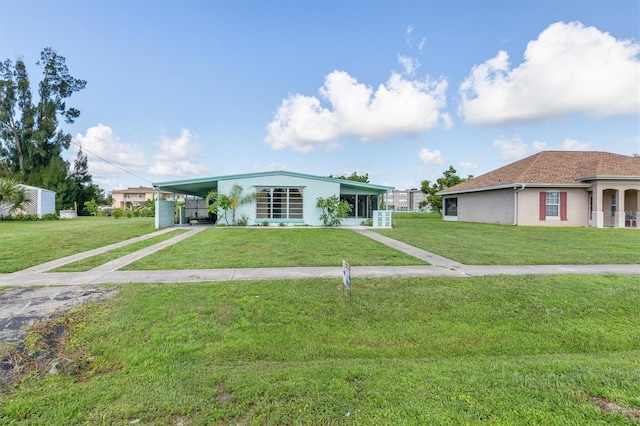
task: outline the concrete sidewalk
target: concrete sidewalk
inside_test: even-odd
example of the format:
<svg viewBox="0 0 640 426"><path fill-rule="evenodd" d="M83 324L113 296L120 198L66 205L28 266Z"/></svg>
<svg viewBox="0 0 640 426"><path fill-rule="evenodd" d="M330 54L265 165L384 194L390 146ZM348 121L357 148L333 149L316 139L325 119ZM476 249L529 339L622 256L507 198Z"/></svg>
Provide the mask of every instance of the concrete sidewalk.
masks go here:
<svg viewBox="0 0 640 426"><path fill-rule="evenodd" d="M148 255L192 236L207 228L201 227L191 227L188 231L175 237L120 258L85 272L46 272L63 265L167 232L176 228L170 228L126 241L53 261L10 274L0 274L0 286L30 287L35 286L71 286L92 285L113 283L117 284L137 282L148 283L194 282L273 279L336 278L342 277L342 267L289 267L267 268L139 271L120 271L119 269ZM640 265L515 265L505 266L483 265L465 265L381 235L367 229L355 229L356 232L417 258L429 262L429 266L351 266L352 277L412 277L442 276L461 277L500 275L603 274L640 274Z"/></svg>
<svg viewBox="0 0 640 426"><path fill-rule="evenodd" d="M23 327L59 314L88 301L102 300L116 294L116 289L105 287L106 284L197 282L220 281L328 278L342 280L342 267L295 267L226 269L141 271L120 271L119 269L141 258L192 236L206 229L205 227L190 227L188 232L102 265L86 272L46 272L63 265L168 232L176 228L170 228L126 241L49 262L10 274L0 274L0 287L9 287L0 296L0 341L13 342L23 339L26 333ZM351 269L351 278L380 277L422 277L439 276L462 277L499 275L604 274L640 274L640 265L551 265L493 266L465 265L388 238L366 229L355 229L361 234L422 260L429 262L429 266L356 266Z"/></svg>

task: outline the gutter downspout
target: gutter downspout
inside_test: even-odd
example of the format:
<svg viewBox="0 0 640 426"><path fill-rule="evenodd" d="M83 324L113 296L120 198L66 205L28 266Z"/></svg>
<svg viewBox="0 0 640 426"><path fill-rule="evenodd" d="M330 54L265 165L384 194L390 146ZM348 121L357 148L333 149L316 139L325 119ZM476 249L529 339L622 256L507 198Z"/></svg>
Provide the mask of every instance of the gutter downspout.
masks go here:
<svg viewBox="0 0 640 426"><path fill-rule="evenodd" d="M518 219L518 193L524 190L526 186L526 182L525 184L516 184L521 186L520 190L515 187L514 188L515 192L514 193L514 217L513 226L517 226L518 222L517 217Z"/></svg>

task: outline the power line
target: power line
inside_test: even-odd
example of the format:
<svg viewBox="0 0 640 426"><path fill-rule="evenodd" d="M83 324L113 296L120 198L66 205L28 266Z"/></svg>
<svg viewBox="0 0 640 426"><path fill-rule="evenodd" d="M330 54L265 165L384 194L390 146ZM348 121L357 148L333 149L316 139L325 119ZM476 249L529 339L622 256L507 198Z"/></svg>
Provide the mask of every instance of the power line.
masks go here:
<svg viewBox="0 0 640 426"><path fill-rule="evenodd" d="M107 163L121 170L126 173L131 175L137 178L145 181L152 185L153 185L153 182L152 182L147 179L137 175L114 163L110 161L105 159L98 155L92 152L85 148L83 148L81 144L75 142L75 141L71 140L71 144L72 143L77 146L82 150Z"/></svg>

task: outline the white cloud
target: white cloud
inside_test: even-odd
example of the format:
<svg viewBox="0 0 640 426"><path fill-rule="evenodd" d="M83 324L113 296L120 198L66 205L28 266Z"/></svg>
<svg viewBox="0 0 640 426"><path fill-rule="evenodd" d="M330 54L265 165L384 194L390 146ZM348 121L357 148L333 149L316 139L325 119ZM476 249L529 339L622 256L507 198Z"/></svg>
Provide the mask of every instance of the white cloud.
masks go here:
<svg viewBox="0 0 640 426"><path fill-rule="evenodd" d="M199 145L193 142L190 131L184 128L177 140L162 136L159 145L159 153L150 156L141 145L123 142L113 134L112 128L102 124L88 128L85 135L77 134L74 138L75 143L81 145L88 157L88 168L94 182L100 186L105 188L124 187L120 182L125 174L129 174L141 180L140 184L150 184L145 178L139 176L148 173L154 175L171 177L193 175L205 171L205 166L194 162L200 155Z"/></svg>
<svg viewBox="0 0 640 426"><path fill-rule="evenodd" d="M526 143L525 144L519 136L515 136L511 139L500 139L494 140L492 146L500 150L501 154L501 158L504 160L512 160L524 157L528 153L529 149Z"/></svg>
<svg viewBox="0 0 640 426"><path fill-rule="evenodd" d="M492 146L500 150L502 160L515 160L537 152L548 150L561 151L575 151L588 150L591 144L587 142L581 142L567 137L559 146L550 146L547 142L537 141L533 141L530 146L526 143L517 135L510 139L500 139L494 140Z"/></svg>
<svg viewBox="0 0 640 426"><path fill-rule="evenodd" d="M579 22L558 22L545 29L537 39L528 43L524 56L524 62L512 69L507 51L500 51L494 58L474 67L459 89L462 100L459 106L459 114L465 117L465 123L484 126L515 122L537 121L577 112L596 117L621 114L638 114L640 110L640 74L640 43L618 39L593 27L587 27Z"/></svg>
<svg viewBox="0 0 640 426"><path fill-rule="evenodd" d="M273 149L280 150L288 147L298 152L309 152L318 147L331 150L339 145L338 140L348 137L356 137L365 142L385 140L396 135L408 135L426 131L451 120L440 111L446 106L446 96L447 83L445 79L435 80L408 80L393 72L387 82L378 86L376 90L361 83L344 71L334 71L326 76L324 85L319 90L320 95L331 107L323 107L319 98L297 94L289 96L277 110L273 121L267 125L268 134L264 141Z"/></svg>
<svg viewBox="0 0 640 426"><path fill-rule="evenodd" d="M444 160L443 160L442 156L441 151L437 149L432 151L423 147L418 153L420 160L425 164L442 164Z"/></svg>
<svg viewBox="0 0 640 426"><path fill-rule="evenodd" d="M259 165L253 166L253 170L257 172L271 171L275 171L288 170L288 166L285 165L280 163L267 163L269 164Z"/></svg>
<svg viewBox="0 0 640 426"><path fill-rule="evenodd" d="M191 132L187 129L182 129L180 136L176 139L172 139L163 135L160 143L160 152L152 157L154 162L148 171L150 174L162 176L183 177L197 174L206 170L206 166L202 164L197 164L192 161L200 157L200 145L192 140Z"/></svg>
<svg viewBox="0 0 640 426"><path fill-rule="evenodd" d="M405 74L409 76L413 76L418 68L421 66L420 62L415 58L407 57L409 56L398 55L398 61L403 67L405 71Z"/></svg>
<svg viewBox="0 0 640 426"><path fill-rule="evenodd" d="M459 165L460 168L465 169L478 169L479 167L479 166L473 163L469 162L460 162Z"/></svg>
<svg viewBox="0 0 640 426"><path fill-rule="evenodd" d="M134 173L138 173L144 170L148 163L142 147L132 144L122 143L113 133L112 129L108 126L101 124L88 128L85 135L77 134L74 138L74 142L81 145L84 151L87 155L89 172L92 176L94 182L101 186L105 184L114 182L114 177L123 173L123 170Z"/></svg>
<svg viewBox="0 0 640 426"><path fill-rule="evenodd" d="M559 149L565 151L577 151L586 150L590 147L590 143L586 142L580 142L576 140L568 138L567 138L561 144Z"/></svg>
<svg viewBox="0 0 640 426"><path fill-rule="evenodd" d="M414 27L410 25L408 25L406 31L405 35L406 35L408 41L410 36L413 33L414 29Z"/></svg>
<svg viewBox="0 0 640 426"><path fill-rule="evenodd" d="M549 147L548 143L539 141L533 141L532 143L532 147L535 152L537 152L547 150L549 149Z"/></svg>

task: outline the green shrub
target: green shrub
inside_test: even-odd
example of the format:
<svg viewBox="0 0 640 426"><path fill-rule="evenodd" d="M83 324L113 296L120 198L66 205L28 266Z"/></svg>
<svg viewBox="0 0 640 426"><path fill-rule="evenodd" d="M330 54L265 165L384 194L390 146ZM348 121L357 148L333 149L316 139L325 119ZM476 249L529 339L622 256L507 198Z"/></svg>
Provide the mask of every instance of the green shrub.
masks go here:
<svg viewBox="0 0 640 426"><path fill-rule="evenodd" d="M124 215L124 211L122 209L118 208L111 210L112 217L113 216L116 220Z"/></svg>
<svg viewBox="0 0 640 426"><path fill-rule="evenodd" d="M243 213L237 221L237 226L247 226L249 221L249 216Z"/></svg>
<svg viewBox="0 0 640 426"><path fill-rule="evenodd" d="M351 206L345 201L340 201L337 196L334 195L326 198L322 197L318 197L316 206L322 209L322 213L320 218L323 222L324 226L340 226L341 222L348 217L348 215L352 210Z"/></svg>

